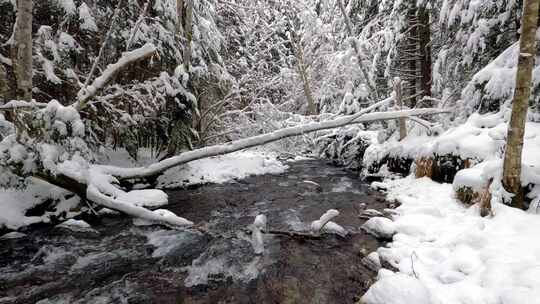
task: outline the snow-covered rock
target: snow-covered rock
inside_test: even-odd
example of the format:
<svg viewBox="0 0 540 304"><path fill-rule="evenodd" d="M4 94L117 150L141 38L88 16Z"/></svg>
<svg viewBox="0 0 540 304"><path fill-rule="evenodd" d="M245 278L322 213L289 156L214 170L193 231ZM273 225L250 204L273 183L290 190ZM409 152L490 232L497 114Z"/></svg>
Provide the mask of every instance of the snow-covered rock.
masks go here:
<svg viewBox="0 0 540 304"><path fill-rule="evenodd" d="M362 225L362 229L368 233L373 235L377 238L388 239L392 239L392 237L396 232L395 225L393 221L387 218L383 217L373 217L366 222Z"/></svg>
<svg viewBox="0 0 540 304"><path fill-rule="evenodd" d="M432 304L429 291L418 279L410 276L398 273L398 274L387 276L376 282L364 295L361 299L361 303L366 304Z"/></svg>
<svg viewBox="0 0 540 304"><path fill-rule="evenodd" d="M88 223L82 220L68 219L70 220L67 220L58 225L57 226L57 227L70 228L75 228L90 229L91 227Z"/></svg>
<svg viewBox="0 0 540 304"><path fill-rule="evenodd" d="M340 225L332 221L330 221L326 223L322 230L327 233L336 234L343 237L347 236L348 232L347 230Z"/></svg>
<svg viewBox="0 0 540 304"><path fill-rule="evenodd" d="M368 268L374 271L378 271L382 268L381 263L379 255L377 252L372 252L362 259L362 263Z"/></svg>
<svg viewBox="0 0 540 304"><path fill-rule="evenodd" d="M316 220L311 223L311 228L312 232L316 233L320 232L323 227L333 218L339 215L339 211L334 209L331 209L327 211L319 218L321 219L317 220Z"/></svg>

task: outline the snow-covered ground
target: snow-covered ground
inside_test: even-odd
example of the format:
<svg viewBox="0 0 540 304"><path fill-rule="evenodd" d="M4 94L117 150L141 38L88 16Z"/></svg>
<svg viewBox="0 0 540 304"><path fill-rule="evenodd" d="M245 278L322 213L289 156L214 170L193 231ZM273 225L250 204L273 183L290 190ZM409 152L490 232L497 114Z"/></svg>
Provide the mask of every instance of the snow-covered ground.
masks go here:
<svg viewBox="0 0 540 304"><path fill-rule="evenodd" d="M57 215L64 211L69 213L67 214L73 216L76 214L69 211L79 203L79 198L68 195L69 193L59 188L50 185L39 180L32 179L26 189L0 189L0 228L6 227L10 229L17 229L24 226L40 222L48 222L48 217L53 214ZM42 216L25 216L26 211L47 199L60 200L61 202L57 207L56 212L49 212Z"/></svg>
<svg viewBox="0 0 540 304"><path fill-rule="evenodd" d="M385 182L390 200L396 200L401 203L393 222L385 222L384 229L395 233L392 242L386 247L378 248L379 256L398 269L398 273L383 269L379 271L378 280L362 298L364 304L402 304L406 303L423 304L531 304L540 303L540 244L538 240L540 231L540 216L499 204L493 206L493 217L480 218L478 207L474 206L467 208L456 199L452 185L436 183L427 178L416 179L407 176L407 178Z"/></svg>
<svg viewBox="0 0 540 304"><path fill-rule="evenodd" d="M168 170L158 179L159 186L163 188L171 188L196 184L209 183L222 183L237 179L242 179L251 175L272 174L276 174L284 172L289 167L280 162L277 158L278 154L269 152L246 150L228 154L194 161L182 166Z"/></svg>

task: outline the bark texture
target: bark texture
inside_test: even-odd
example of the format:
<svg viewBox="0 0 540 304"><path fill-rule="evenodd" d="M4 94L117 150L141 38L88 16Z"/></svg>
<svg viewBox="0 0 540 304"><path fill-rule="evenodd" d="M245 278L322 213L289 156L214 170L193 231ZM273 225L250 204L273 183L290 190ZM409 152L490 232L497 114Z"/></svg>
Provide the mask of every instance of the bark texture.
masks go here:
<svg viewBox="0 0 540 304"><path fill-rule="evenodd" d="M514 194L511 202L512 206L519 208L524 208L523 195L523 191L521 183L521 163L525 126L531 89L532 75L536 51L536 42L535 35L537 27L538 12L540 0L525 0L523 5L522 28L520 43L520 50L516 80L516 86L512 106L512 113L508 129L506 150L504 159L503 172L503 186L507 192Z"/></svg>
<svg viewBox="0 0 540 304"><path fill-rule="evenodd" d="M431 96L432 72L431 43L430 21L429 10L425 7L419 7L418 10L418 30L419 44L420 66L420 76L422 96Z"/></svg>
<svg viewBox="0 0 540 304"><path fill-rule="evenodd" d="M395 103L398 109L401 110L403 106L402 95L402 83L400 77L395 77L394 80ZM399 129L399 139L400 141L404 139L407 135L406 125L406 121L405 118L400 118L398 119Z"/></svg>
<svg viewBox="0 0 540 304"><path fill-rule="evenodd" d="M32 97L32 89L33 85L32 80L32 49L33 45L32 38L32 17L33 4L32 0L17 0L17 13L16 22L13 35L14 39L11 52L12 52L12 57L15 81L16 85L16 94L17 99L22 100L31 101Z"/></svg>
<svg viewBox="0 0 540 304"><path fill-rule="evenodd" d="M6 70L3 65L3 64L0 63L0 102L7 102L8 98L7 96L8 92L8 85L7 74Z"/></svg>
<svg viewBox="0 0 540 304"><path fill-rule="evenodd" d="M186 41L183 57L184 61L184 64L186 71L190 71L192 53L192 49L191 45L192 41L193 21L193 0L186 0L185 5L185 14L182 19L184 22L183 27L184 33L184 37Z"/></svg>

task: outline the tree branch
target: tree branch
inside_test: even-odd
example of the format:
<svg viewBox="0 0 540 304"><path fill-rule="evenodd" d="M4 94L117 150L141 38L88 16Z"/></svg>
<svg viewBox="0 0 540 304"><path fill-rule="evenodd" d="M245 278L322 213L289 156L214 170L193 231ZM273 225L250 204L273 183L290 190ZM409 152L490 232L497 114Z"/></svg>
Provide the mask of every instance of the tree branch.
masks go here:
<svg viewBox="0 0 540 304"><path fill-rule="evenodd" d="M85 107L86 107L88 101L107 85L116 74L129 65L135 62L142 60L151 56L157 51L156 47L152 44L149 43L133 51L123 53L122 57L114 64L110 64L105 70L100 77L96 78L88 87L81 89L78 93L78 100L73 106L79 111Z"/></svg>

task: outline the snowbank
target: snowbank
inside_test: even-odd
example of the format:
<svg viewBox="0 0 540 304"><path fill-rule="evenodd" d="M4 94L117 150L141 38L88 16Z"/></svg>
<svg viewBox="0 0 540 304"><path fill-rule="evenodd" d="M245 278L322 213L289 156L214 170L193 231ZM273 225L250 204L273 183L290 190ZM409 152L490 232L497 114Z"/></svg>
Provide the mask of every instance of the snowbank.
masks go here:
<svg viewBox="0 0 540 304"><path fill-rule="evenodd" d="M409 177L404 179L387 181L388 199L399 201L402 205L396 209L398 214L390 225L396 232L391 243L386 247L378 248L379 256L398 269L400 273L388 275L388 270L380 270L385 276L372 286L362 300L367 304L408 303L434 303L505 304L540 303L540 243L537 236L540 231L540 217L499 203L493 206L494 218L481 218L477 206L467 208L455 199L452 185L436 183L427 178L416 179ZM404 289L415 290L414 295Z"/></svg>
<svg viewBox="0 0 540 304"><path fill-rule="evenodd" d="M15 230L21 227L40 222L49 222L49 215L57 215L64 211L69 215L73 216L76 214L69 211L78 205L80 199L73 197L65 200L65 196L69 193L59 188L50 185L44 182L33 179L29 183L26 189L0 189L0 228L4 227ZM57 206L56 211L46 213L41 216L25 216L27 211L47 199L60 200L60 202Z"/></svg>
<svg viewBox="0 0 540 304"><path fill-rule="evenodd" d="M288 167L277 160L277 154L252 151L248 150L194 161L185 165L174 168L167 171L158 179L159 187L166 188L170 188L207 183L222 183L237 179L242 179L251 175L276 174L284 172Z"/></svg>

